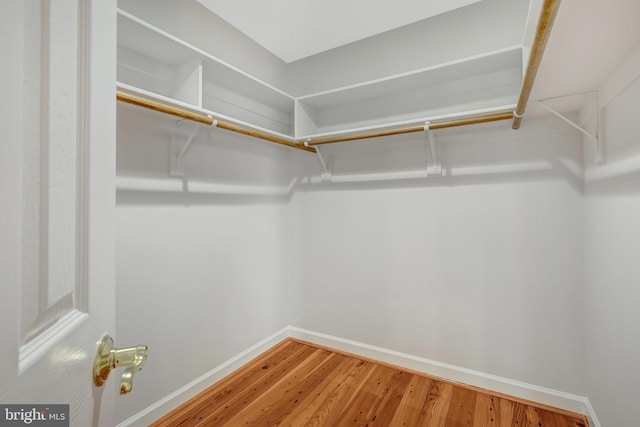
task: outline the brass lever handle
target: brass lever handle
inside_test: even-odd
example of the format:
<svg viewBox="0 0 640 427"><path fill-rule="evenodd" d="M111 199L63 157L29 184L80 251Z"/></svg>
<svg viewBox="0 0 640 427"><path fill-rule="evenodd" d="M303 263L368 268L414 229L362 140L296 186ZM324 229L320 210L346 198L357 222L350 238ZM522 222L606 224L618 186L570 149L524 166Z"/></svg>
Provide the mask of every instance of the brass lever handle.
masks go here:
<svg viewBox="0 0 640 427"><path fill-rule="evenodd" d="M142 368L142 366L146 360L148 347L143 345L119 349L115 349L113 340L109 335L105 335L98 343L94 364L93 374L95 386L102 386L106 381L111 370L122 366L126 367L122 375L120 386L120 394L126 394L131 392L134 373Z"/></svg>

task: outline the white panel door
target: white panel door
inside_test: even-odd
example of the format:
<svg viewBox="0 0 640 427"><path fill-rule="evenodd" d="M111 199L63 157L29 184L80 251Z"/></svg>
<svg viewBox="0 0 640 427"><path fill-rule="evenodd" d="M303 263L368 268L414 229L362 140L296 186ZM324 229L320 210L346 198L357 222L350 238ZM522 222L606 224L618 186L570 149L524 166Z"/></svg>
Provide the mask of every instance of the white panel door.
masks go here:
<svg viewBox="0 0 640 427"><path fill-rule="evenodd" d="M2 137L0 147L0 404L70 404L71 426L113 425L113 408L116 394L114 378L110 378L105 387L94 387L91 375L96 342L101 336L114 330L115 99L116 0L5 0L0 3L0 62Z"/></svg>

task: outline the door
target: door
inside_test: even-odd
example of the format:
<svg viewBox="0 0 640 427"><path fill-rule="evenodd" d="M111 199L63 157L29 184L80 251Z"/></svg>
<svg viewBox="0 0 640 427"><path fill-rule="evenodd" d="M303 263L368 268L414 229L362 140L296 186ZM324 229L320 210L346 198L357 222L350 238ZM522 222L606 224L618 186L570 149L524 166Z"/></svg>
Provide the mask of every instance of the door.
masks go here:
<svg viewBox="0 0 640 427"><path fill-rule="evenodd" d="M0 57L1 107L0 177L0 404L40 405L69 404L71 426L112 425L116 381L111 378L105 387L94 387L91 374L97 339L114 330L115 97L116 37L115 0L5 0L0 3Z"/></svg>

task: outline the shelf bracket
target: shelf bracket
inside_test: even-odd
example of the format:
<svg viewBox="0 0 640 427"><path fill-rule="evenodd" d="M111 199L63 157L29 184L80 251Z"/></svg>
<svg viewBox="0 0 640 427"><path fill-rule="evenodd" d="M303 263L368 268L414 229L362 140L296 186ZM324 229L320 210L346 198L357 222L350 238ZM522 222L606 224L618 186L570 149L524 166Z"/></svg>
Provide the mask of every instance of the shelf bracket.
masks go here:
<svg viewBox="0 0 640 427"><path fill-rule="evenodd" d="M596 149L595 152L595 162L600 165L605 163L603 145L600 136L600 110L597 98L596 99L596 131L594 135L586 130L581 126L546 104L542 101L535 101L535 102L560 119L576 129L595 142Z"/></svg>
<svg viewBox="0 0 640 427"><path fill-rule="evenodd" d="M332 174L325 161L323 157L319 146L315 146L316 153L315 153L319 160L322 166L323 170L320 175L321 179L321 182L331 182L332 178ZM305 147L309 147L309 143L310 139L307 139L304 143Z"/></svg>
<svg viewBox="0 0 640 427"><path fill-rule="evenodd" d="M427 175L442 175L442 170L441 161L439 157L439 144L435 138L434 131L430 129L430 122L426 121L424 127L424 131L428 136L432 165L427 167Z"/></svg>
<svg viewBox="0 0 640 427"><path fill-rule="evenodd" d="M169 175L173 177L184 177L183 159L190 149L195 141L201 127L196 123L194 123L192 128L184 142L183 143L180 137L180 123L187 120L178 120L176 122L174 131L171 137L170 158L170 166ZM217 120L214 120L212 126L217 126Z"/></svg>

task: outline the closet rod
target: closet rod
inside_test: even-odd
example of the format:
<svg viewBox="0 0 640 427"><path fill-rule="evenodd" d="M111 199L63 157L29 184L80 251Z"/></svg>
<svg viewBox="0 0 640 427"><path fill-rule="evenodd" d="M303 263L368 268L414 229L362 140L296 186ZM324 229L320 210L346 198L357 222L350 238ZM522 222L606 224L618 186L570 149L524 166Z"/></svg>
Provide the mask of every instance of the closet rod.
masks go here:
<svg viewBox="0 0 640 427"><path fill-rule="evenodd" d="M116 100L149 109L211 126L215 123L212 116L194 112L142 97L125 92L120 90L116 90ZM314 153L316 151L314 148L306 147L293 141L255 129L244 126L227 121L216 119L216 127L238 133L265 140L290 147Z"/></svg>
<svg viewBox="0 0 640 427"><path fill-rule="evenodd" d="M541 14L538 23L535 39L533 44L518 103L514 115L512 129L516 130L520 128L521 123L535 80L553 25L560 4L560 0L545 0Z"/></svg>
<svg viewBox="0 0 640 427"><path fill-rule="evenodd" d="M425 131L425 125L416 125L408 127L384 129L327 137L307 140L306 144L310 146L333 143L350 141L362 139L405 134ZM513 119L513 111L504 111L502 112L470 116L439 121L434 121L429 123L429 130L436 130L454 127L485 123Z"/></svg>
<svg viewBox="0 0 640 427"><path fill-rule="evenodd" d="M171 115L211 126L214 120L212 116L193 112L166 104L124 92L120 90L116 90L116 100L127 103L149 109Z"/></svg>
<svg viewBox="0 0 640 427"><path fill-rule="evenodd" d="M301 144L270 134L234 123L218 120L217 127L238 133L258 138L279 144L302 150L314 153L317 151L313 148L304 146Z"/></svg>

